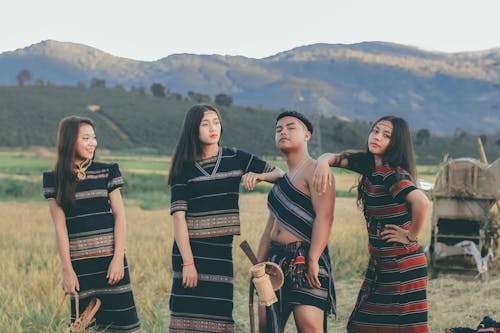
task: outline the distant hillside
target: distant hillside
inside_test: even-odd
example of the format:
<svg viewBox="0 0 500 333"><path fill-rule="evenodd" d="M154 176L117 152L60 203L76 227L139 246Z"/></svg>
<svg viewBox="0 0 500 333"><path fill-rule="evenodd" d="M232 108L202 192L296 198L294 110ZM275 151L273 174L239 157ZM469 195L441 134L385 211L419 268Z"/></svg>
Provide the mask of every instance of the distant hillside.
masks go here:
<svg viewBox="0 0 500 333"><path fill-rule="evenodd" d="M176 142L185 113L194 104L190 102L136 94L116 89L84 88L51 86L37 87L0 87L0 146L54 146L58 123L64 117L73 114L91 118L95 121L101 147L122 151L137 150L155 153L170 154ZM219 107L222 115L224 130L223 140L225 145L240 147L262 155L278 155L274 142L274 128L276 112L243 107ZM365 129L362 125L345 140L350 144L363 145ZM324 119L325 125L332 128L341 121L335 118ZM331 142L331 133L325 132L323 136L325 144ZM92 113L93 108L100 109Z"/></svg>
<svg viewBox="0 0 500 333"><path fill-rule="evenodd" d="M156 97L129 92L119 89L85 88L49 86L0 87L0 147L54 146L58 123L63 117L74 114L91 118L95 121L99 147L125 152L130 152L171 154L178 136L185 113L194 103L188 101ZM260 155L274 156L279 154L274 142L274 130L276 111L264 110L248 107L231 106L233 107L220 107L224 128L223 145L242 148ZM344 121L334 117L316 116L311 117L315 125L315 130L310 145L311 155L316 156L323 152L330 151L336 152L350 148L363 148L370 125L362 121ZM439 163L446 152L453 158L468 156L479 158L474 138L465 132L461 132L456 137L438 137L434 136L419 138L417 134L415 143L418 163ZM486 137L486 151L490 161L500 157L500 133Z"/></svg>
<svg viewBox="0 0 500 333"><path fill-rule="evenodd" d="M213 96L218 93L229 93L237 105L261 106L267 109L293 108L308 112L348 119L371 121L385 114L401 115L408 119L414 129L427 128L434 134L452 134L456 128L462 128L472 133L493 133L500 128L500 48L478 52L446 53L429 52L408 46L379 42L370 42L347 45L318 44L300 47L262 59L254 59L238 56L176 54L151 62L139 61L116 57L85 45L52 41L48 40L22 49L0 54L0 84L15 85L18 72L25 68L32 73L32 83L37 80L63 85L76 85L79 81L88 85L92 78L105 79L108 88L119 84L127 88L134 86L149 88L153 82L162 83L171 91L186 95L189 90Z"/></svg>

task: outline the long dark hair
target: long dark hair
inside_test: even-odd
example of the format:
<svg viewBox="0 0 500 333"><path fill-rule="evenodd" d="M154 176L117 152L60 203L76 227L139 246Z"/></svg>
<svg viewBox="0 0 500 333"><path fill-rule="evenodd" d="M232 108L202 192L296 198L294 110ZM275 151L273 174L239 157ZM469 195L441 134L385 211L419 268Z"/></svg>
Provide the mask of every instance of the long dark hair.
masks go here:
<svg viewBox="0 0 500 333"><path fill-rule="evenodd" d="M205 104L199 104L193 106L186 114L176 146L173 153L172 162L167 183L171 186L173 178L180 176L185 168L193 164L202 155L203 147L199 139L199 127L204 114L207 111L213 111L217 113L221 126L221 134L219 140L219 145L221 140L223 131L222 122L219 111L211 105Z"/></svg>
<svg viewBox="0 0 500 333"><path fill-rule="evenodd" d="M403 118L389 115L390 116L385 116L377 120L372 127L371 131L376 124L382 121L389 121L392 123L393 127L390 143L382 158L385 163L387 163L394 168L400 167L408 172L415 181L417 174L415 161L415 157L411 135L407 121ZM368 143L367 145L367 152L368 150Z"/></svg>
<svg viewBox="0 0 500 333"><path fill-rule="evenodd" d="M57 160L54 169L56 184L55 188L56 194L56 202L62 207L69 207L74 206L75 200L75 185L76 185L73 162L75 157L75 148L79 131L81 125L86 124L90 125L95 130L92 120L75 116L70 116L62 119L59 124L56 148L57 150Z"/></svg>
<svg viewBox="0 0 500 333"><path fill-rule="evenodd" d="M396 170L396 174L398 177L398 167L400 167L408 172L414 181L416 180L417 176L414 150L411 135L407 121L403 118L390 115L381 118L374 122L370 130L370 134L376 125L382 121L388 121L392 123L393 127L390 143L382 157L383 163L387 163L391 167ZM369 150L367 141L365 151L345 151L341 153L343 157L353 157L362 163L366 163L373 167L374 167L374 156ZM366 175L362 175L359 180L358 185L358 204L363 204L363 186Z"/></svg>

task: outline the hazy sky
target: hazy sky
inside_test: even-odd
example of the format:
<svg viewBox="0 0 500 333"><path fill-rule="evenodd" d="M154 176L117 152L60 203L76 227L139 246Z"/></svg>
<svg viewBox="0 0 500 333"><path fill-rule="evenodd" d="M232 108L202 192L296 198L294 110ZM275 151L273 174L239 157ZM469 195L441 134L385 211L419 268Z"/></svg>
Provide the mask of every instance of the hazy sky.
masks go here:
<svg viewBox="0 0 500 333"><path fill-rule="evenodd" d="M0 17L0 52L14 50L48 39L81 43L98 48L114 55L141 60L154 60L176 53L216 54L241 55L258 58L264 57L302 45L317 43L355 43L365 41L386 41L416 46L423 49L449 52L481 50L500 46L500 0L294 0L160 0L156 1L150 0L87 0L83 1L65 0L13 0L2 2Z"/></svg>

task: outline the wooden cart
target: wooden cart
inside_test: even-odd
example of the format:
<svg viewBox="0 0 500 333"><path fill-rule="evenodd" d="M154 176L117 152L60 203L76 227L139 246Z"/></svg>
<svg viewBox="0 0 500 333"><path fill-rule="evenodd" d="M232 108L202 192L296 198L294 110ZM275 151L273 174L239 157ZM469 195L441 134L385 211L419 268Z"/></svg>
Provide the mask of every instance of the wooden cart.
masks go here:
<svg viewBox="0 0 500 333"><path fill-rule="evenodd" d="M442 168L438 174L432 191L433 203L432 231L431 242L429 250L430 255L429 268L431 277L436 277L439 271L444 270L476 271L481 279L487 278L488 266L497 254L500 224L497 201L500 197L500 159L489 165L474 159L463 158L449 161Z"/></svg>

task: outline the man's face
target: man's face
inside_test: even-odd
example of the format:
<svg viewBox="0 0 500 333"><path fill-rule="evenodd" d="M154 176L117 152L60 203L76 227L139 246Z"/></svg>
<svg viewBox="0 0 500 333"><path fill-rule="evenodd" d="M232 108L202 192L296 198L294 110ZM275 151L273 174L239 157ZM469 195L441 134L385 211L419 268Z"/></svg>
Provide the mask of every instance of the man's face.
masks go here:
<svg viewBox="0 0 500 333"><path fill-rule="evenodd" d="M277 121L276 128L275 139L276 145L281 151L286 152L294 149L301 146L305 142L307 142L310 137L310 133L307 129L305 125L299 119L290 116L286 116Z"/></svg>

